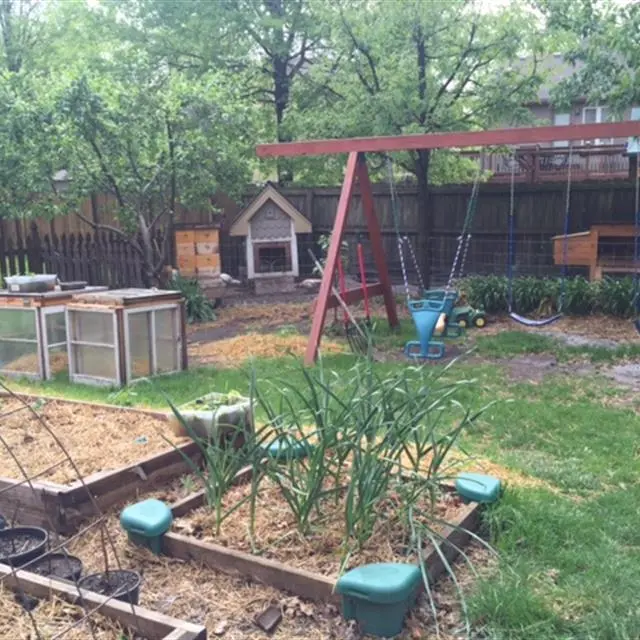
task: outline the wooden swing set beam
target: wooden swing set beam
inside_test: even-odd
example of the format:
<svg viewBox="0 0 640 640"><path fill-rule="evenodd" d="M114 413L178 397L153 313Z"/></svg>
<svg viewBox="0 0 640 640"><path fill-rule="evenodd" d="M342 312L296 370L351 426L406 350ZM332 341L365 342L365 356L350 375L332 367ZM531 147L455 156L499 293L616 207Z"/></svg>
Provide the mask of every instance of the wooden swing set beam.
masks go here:
<svg viewBox="0 0 640 640"><path fill-rule="evenodd" d="M468 131L342 139L329 139L266 144L257 145L256 150L258 157L289 157L327 155L356 152L371 153L411 150L533 144L557 141L593 140L601 138L623 138L640 136L640 120L619 122L499 129L480 131Z"/></svg>

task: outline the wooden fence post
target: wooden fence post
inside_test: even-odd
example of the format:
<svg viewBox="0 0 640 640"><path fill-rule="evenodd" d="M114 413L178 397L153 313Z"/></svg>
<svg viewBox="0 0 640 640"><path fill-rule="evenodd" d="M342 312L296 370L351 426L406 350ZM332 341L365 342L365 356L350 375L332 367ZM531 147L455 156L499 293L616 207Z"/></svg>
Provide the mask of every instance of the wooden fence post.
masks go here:
<svg viewBox="0 0 640 640"><path fill-rule="evenodd" d="M30 232L26 240L27 257L29 265L29 271L36 273L42 273L43 269L42 250L38 228L35 222L32 222L30 226Z"/></svg>

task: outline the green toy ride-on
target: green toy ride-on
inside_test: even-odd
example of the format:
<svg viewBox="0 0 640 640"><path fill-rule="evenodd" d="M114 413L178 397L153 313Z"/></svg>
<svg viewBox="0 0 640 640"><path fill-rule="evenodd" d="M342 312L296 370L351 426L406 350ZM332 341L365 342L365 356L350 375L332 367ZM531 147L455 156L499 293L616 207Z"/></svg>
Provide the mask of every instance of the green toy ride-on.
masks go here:
<svg viewBox="0 0 640 640"><path fill-rule="evenodd" d="M460 305L463 301L457 291L453 290L439 289L432 289L424 291L424 298L430 300L445 300L443 311L446 316L446 328L450 335L454 335L452 329L474 327L481 328L486 326L486 316L484 310L477 309L465 303Z"/></svg>
<svg viewBox="0 0 640 640"><path fill-rule="evenodd" d="M486 316L483 310L474 308L469 305L462 305L454 307L448 319L448 324L453 324L465 328L473 326L473 327L482 328L486 326Z"/></svg>

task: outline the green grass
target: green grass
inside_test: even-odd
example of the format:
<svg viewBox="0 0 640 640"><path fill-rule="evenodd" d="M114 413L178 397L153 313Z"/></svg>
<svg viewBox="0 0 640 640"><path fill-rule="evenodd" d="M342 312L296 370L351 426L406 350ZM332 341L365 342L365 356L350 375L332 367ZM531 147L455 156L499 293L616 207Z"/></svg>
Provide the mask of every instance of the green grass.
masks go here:
<svg viewBox="0 0 640 640"><path fill-rule="evenodd" d="M477 335L476 342L476 350L479 355L500 359L529 354L536 354L549 353L555 355L559 361L566 362L579 359L587 360L593 363L604 363L635 358L640 358L640 344L626 344L610 349L605 347L587 346L569 346L549 336L519 331L505 331L499 334L488 336Z"/></svg>
<svg viewBox="0 0 640 640"><path fill-rule="evenodd" d="M571 376L559 373L534 384L511 381L505 368L493 362L461 359L446 375L452 379L475 378L475 387L461 389L459 401L475 408L497 399L463 440L464 448L537 481L537 488L508 485L501 503L486 513L493 543L500 555L499 564L468 591L471 620L478 638L490 640L629 640L640 638L640 608L636 605L640 587L640 528L637 521L640 502L640 414L622 403L633 398L631 393L598 376ZM236 390L245 393L249 386L247 371L203 368L157 379L153 385L139 384L124 392L73 385L62 379L22 387L36 392L118 404L166 408L164 393L180 404L208 392ZM495 359L535 353L555 353L560 359L585 358L597 361L604 356L597 350L560 347L552 339L530 333L506 332L498 336L477 336L478 353ZM292 358L256 361L256 374L265 386L284 378L292 383L303 378L300 363ZM379 347L398 350L413 334L411 322L403 322L399 332L390 332L383 322L376 325L376 343ZM322 360L327 371L345 376L354 363L353 355L336 355ZM614 352L612 360L640 353L640 346ZM381 370L408 366L402 361L376 363Z"/></svg>

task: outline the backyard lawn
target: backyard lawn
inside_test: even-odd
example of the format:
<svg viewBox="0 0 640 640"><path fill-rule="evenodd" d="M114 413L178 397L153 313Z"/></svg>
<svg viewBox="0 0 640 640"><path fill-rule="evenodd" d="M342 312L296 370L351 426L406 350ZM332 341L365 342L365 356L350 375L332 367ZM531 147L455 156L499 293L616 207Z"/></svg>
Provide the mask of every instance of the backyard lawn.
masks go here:
<svg viewBox="0 0 640 640"><path fill-rule="evenodd" d="M480 575L464 582L467 615L475 638L508 639L632 639L640 637L640 610L636 604L640 586L640 529L637 522L640 499L640 376L624 378L625 366L640 359L640 342L626 342L615 348L594 345L570 346L552 336L516 331L508 324L499 331L470 332L467 338L450 343L462 355L453 365L427 364L435 372L449 366L441 375L447 381L474 381L461 387L457 398L466 409L487 409L463 435L459 445L474 461L472 466L502 477L507 487L499 504L486 512L487 529L499 559L494 563L487 552L472 553ZM12 389L119 405L167 408L167 397L179 404L213 390L247 393L251 368L265 394L276 393L279 379L292 385L305 383L298 352L280 358L256 356L236 366L201 364L192 357L190 371L157 379L153 384L143 383L118 391L71 385L61 377L48 383L12 383ZM406 319L399 336L378 327L376 372L391 373L410 366L398 353L412 330ZM330 353L321 358L324 371L347 378L356 358L349 353ZM267 333L293 345L300 341L296 329L271 326ZM423 634L406 637L431 637L432 630L424 629Z"/></svg>

